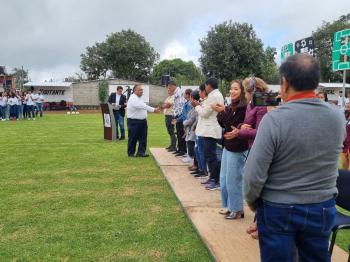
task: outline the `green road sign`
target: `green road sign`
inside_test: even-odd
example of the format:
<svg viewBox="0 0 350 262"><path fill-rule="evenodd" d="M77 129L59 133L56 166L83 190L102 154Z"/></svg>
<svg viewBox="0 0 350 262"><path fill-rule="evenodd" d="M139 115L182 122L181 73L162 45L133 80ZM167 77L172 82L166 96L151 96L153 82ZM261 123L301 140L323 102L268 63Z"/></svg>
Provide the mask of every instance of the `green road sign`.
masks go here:
<svg viewBox="0 0 350 262"><path fill-rule="evenodd" d="M346 29L338 32L335 32L334 37L333 45L332 58L332 67L333 71L344 70L350 69L350 29Z"/></svg>
<svg viewBox="0 0 350 262"><path fill-rule="evenodd" d="M292 43L288 43L290 44L284 45L281 49L281 59L282 63L288 56L294 55L294 44Z"/></svg>

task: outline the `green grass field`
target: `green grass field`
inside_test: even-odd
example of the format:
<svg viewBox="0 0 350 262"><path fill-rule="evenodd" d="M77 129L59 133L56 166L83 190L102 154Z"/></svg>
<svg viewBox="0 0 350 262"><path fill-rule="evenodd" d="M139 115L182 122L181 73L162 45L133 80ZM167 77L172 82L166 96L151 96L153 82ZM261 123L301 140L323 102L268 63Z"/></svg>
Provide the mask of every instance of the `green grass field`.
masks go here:
<svg viewBox="0 0 350 262"><path fill-rule="evenodd" d="M102 139L102 122L100 114L86 114L71 116L60 114L52 114L36 121L0 122L0 157L1 161L0 184L0 261L211 261L211 257L183 212L180 206L153 159L129 159L126 155L126 142L107 142ZM168 146L168 138L161 115L149 115L149 146L154 147ZM345 250L350 240L350 233L340 233L337 243Z"/></svg>
<svg viewBox="0 0 350 262"><path fill-rule="evenodd" d="M211 261L211 257L190 223L163 177L153 158L143 159L129 159L126 155L126 141L113 143L104 141L102 133L102 122L100 114L89 114L73 116L55 114L36 121L0 122L0 157L1 161L0 184L0 261ZM164 146L169 142L165 131L162 116L150 115L149 146Z"/></svg>

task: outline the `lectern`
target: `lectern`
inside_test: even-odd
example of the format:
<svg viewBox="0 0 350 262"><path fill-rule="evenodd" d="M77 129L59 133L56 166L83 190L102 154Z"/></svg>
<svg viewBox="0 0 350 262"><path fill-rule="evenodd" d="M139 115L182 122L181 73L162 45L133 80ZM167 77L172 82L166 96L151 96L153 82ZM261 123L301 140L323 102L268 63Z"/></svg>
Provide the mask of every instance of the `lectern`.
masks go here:
<svg viewBox="0 0 350 262"><path fill-rule="evenodd" d="M103 124L104 130L104 139L107 140L113 141L116 140L116 127L115 118L114 118L112 105L108 103L103 103L105 104L100 104L102 113Z"/></svg>

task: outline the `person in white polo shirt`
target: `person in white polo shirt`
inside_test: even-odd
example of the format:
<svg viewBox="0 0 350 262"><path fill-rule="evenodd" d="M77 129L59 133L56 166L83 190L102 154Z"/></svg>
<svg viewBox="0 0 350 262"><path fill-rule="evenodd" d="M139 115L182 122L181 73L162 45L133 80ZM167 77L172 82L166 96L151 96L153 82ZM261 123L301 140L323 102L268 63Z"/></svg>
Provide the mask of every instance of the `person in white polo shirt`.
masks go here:
<svg viewBox="0 0 350 262"><path fill-rule="evenodd" d="M133 93L130 97L127 104L127 115L128 137L128 157L135 157L136 146L138 141L138 149L136 157L148 157L149 155L145 153L147 145L147 133L148 129L147 120L147 112L151 112L160 113L160 109L156 108L146 105L142 98L143 93L143 89L141 85L136 84L133 89Z"/></svg>
<svg viewBox="0 0 350 262"><path fill-rule="evenodd" d="M38 93L32 95L34 101L37 109L36 113L36 117L37 116L39 112L41 118L43 115L43 109L44 97L41 91L39 89Z"/></svg>
<svg viewBox="0 0 350 262"><path fill-rule="evenodd" d="M35 103L33 99L33 96L32 91L28 91L27 95L26 95L25 99L27 106L28 120L31 120L31 117L34 121L35 119L35 113L34 111Z"/></svg>

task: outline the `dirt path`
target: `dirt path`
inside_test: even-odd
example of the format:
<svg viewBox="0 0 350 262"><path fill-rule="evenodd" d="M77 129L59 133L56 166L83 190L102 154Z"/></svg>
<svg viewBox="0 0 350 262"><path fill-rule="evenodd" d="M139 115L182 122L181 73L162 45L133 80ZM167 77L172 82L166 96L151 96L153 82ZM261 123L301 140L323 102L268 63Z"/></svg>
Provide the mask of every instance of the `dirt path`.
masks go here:
<svg viewBox="0 0 350 262"><path fill-rule="evenodd" d="M222 215L218 214L221 206L220 201L220 195L219 191L207 191L200 183L201 179L196 179L191 176L187 168L188 166L178 159L172 154L161 148L151 148L151 152L161 169L164 175L180 202L191 221L216 261L229 262L235 261L240 262L255 262L260 261L258 241L252 239L245 232L247 227L252 223L254 215L245 205L245 219L233 220L225 220ZM347 261L347 253L336 246L331 260L340 262Z"/></svg>

